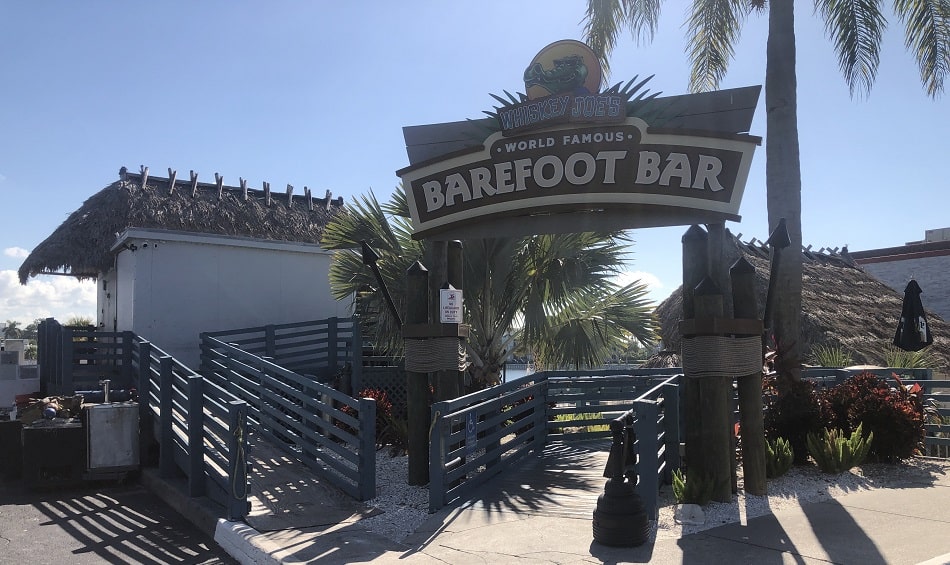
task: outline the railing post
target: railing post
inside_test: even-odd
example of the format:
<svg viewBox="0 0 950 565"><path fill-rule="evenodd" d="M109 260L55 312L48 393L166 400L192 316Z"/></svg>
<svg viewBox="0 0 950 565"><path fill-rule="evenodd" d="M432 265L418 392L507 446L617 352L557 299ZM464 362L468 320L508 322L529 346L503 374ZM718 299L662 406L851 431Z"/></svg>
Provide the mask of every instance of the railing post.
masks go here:
<svg viewBox="0 0 950 565"><path fill-rule="evenodd" d="M132 357L133 333L130 331L124 331L122 334L122 366L121 373L124 386L131 386L134 378L132 363Z"/></svg>
<svg viewBox="0 0 950 565"><path fill-rule="evenodd" d="M203 409L204 379L199 375L188 376L188 417L187 421L188 439L188 485L189 495L193 497L205 495L204 464L204 418Z"/></svg>
<svg viewBox="0 0 950 565"><path fill-rule="evenodd" d="M276 354L276 332L275 327L273 324L265 326L265 357L274 358Z"/></svg>
<svg viewBox="0 0 950 565"><path fill-rule="evenodd" d="M362 367L363 347L362 343L361 330L357 320L351 317L352 323L352 336L351 367L351 390L356 391L362 390Z"/></svg>
<svg viewBox="0 0 950 565"><path fill-rule="evenodd" d="M637 458L635 466L638 478L637 491L643 501L645 509L651 519L656 520L658 516L658 452L658 410L656 402L651 400L636 400L635 405L636 416L633 425L637 440L636 450Z"/></svg>
<svg viewBox="0 0 950 565"><path fill-rule="evenodd" d="M247 422L247 409L245 401L229 401L228 406L228 426L229 434L227 439L228 479L228 488L226 509L227 519L233 521L241 519L249 511L247 496L249 490L248 483L246 458L247 440L246 428Z"/></svg>
<svg viewBox="0 0 950 565"><path fill-rule="evenodd" d="M60 369L61 373L58 382L58 389L54 392L55 394L70 395L74 394L73 385L73 356L74 350L73 341L73 330L67 327L63 327L62 338L62 344L60 364Z"/></svg>
<svg viewBox="0 0 950 565"><path fill-rule="evenodd" d="M443 419L442 415L448 411L448 402L437 402L432 404L431 425L428 441L429 449L428 465L429 485L429 512L432 513L442 508L445 503L445 468L446 436L450 423Z"/></svg>
<svg viewBox="0 0 950 565"><path fill-rule="evenodd" d="M338 357L338 318L336 317L329 318L327 323L328 357L328 374L331 375L335 373L337 369Z"/></svg>
<svg viewBox="0 0 950 565"><path fill-rule="evenodd" d="M161 356L160 361L160 456L159 464L160 476L167 478L175 474L173 423L173 385L172 358L168 356Z"/></svg>
<svg viewBox="0 0 950 565"><path fill-rule="evenodd" d="M138 381L137 385L139 408L139 439L140 461L145 462L154 437L152 414L150 408L151 354L152 344L147 341L143 341L138 344Z"/></svg>
<svg viewBox="0 0 950 565"><path fill-rule="evenodd" d="M358 464L359 478L359 500L368 500L376 496L376 462L375 458L376 452L376 414L377 410L376 401L370 398L359 398L358 403L358 411L360 424Z"/></svg>
<svg viewBox="0 0 950 565"><path fill-rule="evenodd" d="M665 484L672 484L672 472L681 466L680 456L680 423L679 388L677 384L668 382L661 387L664 400L665 452L665 467L663 480Z"/></svg>

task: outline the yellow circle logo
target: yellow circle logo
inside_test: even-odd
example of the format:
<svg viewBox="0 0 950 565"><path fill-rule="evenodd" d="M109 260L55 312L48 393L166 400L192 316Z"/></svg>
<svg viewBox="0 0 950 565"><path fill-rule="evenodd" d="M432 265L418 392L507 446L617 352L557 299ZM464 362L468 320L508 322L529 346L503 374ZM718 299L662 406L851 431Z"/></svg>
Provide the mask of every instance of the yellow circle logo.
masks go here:
<svg viewBox="0 0 950 565"><path fill-rule="evenodd" d="M578 94L595 94L599 92L602 78L602 71L596 55L586 44L575 40L560 40L545 47L534 57L524 74L524 79L527 98L532 100L546 96L565 93Z"/></svg>

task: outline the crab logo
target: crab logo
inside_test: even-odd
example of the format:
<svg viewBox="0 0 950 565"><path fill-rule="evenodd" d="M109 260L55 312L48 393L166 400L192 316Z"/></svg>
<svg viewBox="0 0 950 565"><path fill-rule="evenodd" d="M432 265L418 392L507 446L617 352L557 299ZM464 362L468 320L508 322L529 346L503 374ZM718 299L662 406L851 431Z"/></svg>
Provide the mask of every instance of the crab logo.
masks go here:
<svg viewBox="0 0 950 565"><path fill-rule="evenodd" d="M561 94L594 94L599 92L602 76L600 64L592 50L586 44L573 40L561 40L546 46L535 56L524 73L524 79L527 97L531 100L546 96Z"/></svg>

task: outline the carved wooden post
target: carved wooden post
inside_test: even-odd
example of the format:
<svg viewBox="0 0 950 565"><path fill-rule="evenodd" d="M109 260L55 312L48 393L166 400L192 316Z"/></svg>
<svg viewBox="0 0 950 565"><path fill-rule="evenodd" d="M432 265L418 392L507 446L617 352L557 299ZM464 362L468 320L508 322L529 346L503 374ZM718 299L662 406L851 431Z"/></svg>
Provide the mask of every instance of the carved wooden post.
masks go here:
<svg viewBox="0 0 950 565"><path fill-rule="evenodd" d="M682 293L683 320L687 320L695 318L693 295L695 287L705 278L708 270L707 235L699 225L692 225L682 237L683 253L683 278ZM684 437L686 445L686 464L689 470L702 468L701 434L701 423L698 417L699 407L698 384L693 379L685 378L682 383L683 412L687 415L684 424Z"/></svg>
<svg viewBox="0 0 950 565"><path fill-rule="evenodd" d="M766 477L766 462L762 392L762 373L758 372L738 377L738 394L743 453L744 487L747 493L755 495L763 495L767 494ZM730 270L735 318L758 319L758 310L754 286L755 268L743 257L734 263Z"/></svg>
<svg viewBox="0 0 950 565"><path fill-rule="evenodd" d="M696 378L699 384L699 419L702 423L701 436L703 471L713 483L713 500L729 503L732 499L731 477L732 466L731 461L735 456L730 447L730 378L720 374L711 374ZM716 285L707 277L695 290L694 298L696 319L713 319L722 317L722 295Z"/></svg>
<svg viewBox="0 0 950 565"><path fill-rule="evenodd" d="M429 416L428 391L428 374L407 370L408 468L408 484L413 485L425 485L428 481L428 438ZM429 272L420 262L416 261L407 271L407 307L406 320L407 324L423 324L428 321L429 299L428 286Z"/></svg>
<svg viewBox="0 0 950 565"><path fill-rule="evenodd" d="M448 242L446 253L447 279L448 284L457 289L464 290L463 275L463 249L462 242L458 240L453 240ZM450 398L456 398L462 395L464 390L464 371L447 371L454 382L451 385Z"/></svg>

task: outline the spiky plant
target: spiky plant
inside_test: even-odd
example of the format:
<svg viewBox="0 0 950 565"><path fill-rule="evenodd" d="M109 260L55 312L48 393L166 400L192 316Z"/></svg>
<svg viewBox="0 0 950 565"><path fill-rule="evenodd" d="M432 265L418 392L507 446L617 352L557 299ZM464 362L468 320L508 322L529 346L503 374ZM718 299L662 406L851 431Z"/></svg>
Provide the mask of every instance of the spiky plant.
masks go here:
<svg viewBox="0 0 950 565"><path fill-rule="evenodd" d="M820 367L846 367L854 364L849 352L842 347L837 345L820 344L813 347L811 352L813 362Z"/></svg>
<svg viewBox="0 0 950 565"><path fill-rule="evenodd" d="M673 493L678 504L696 504L703 506L709 503L712 498L714 487L714 483L709 477L696 474L692 475L687 478L679 468L673 472Z"/></svg>
<svg viewBox="0 0 950 565"><path fill-rule="evenodd" d="M843 430L833 429L824 429L820 437L810 432L806 439L810 455L823 472L834 474L840 473L861 464L865 460L873 440L873 432L864 437L861 424L846 438Z"/></svg>
<svg viewBox="0 0 950 565"><path fill-rule="evenodd" d="M769 478L776 478L782 476L791 468L794 457L793 450L788 440L780 437L773 440L766 440L766 476Z"/></svg>

